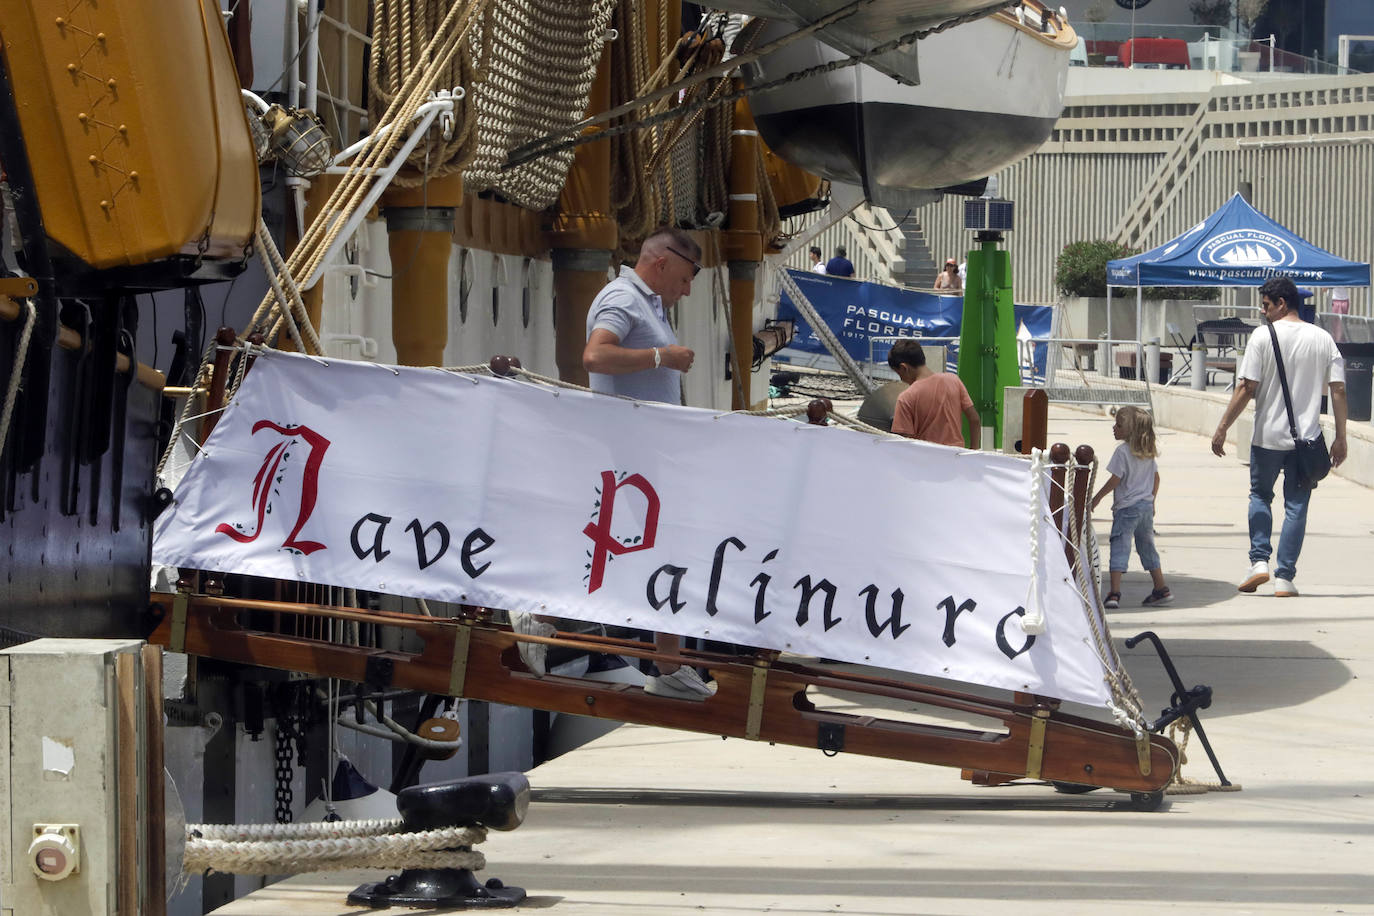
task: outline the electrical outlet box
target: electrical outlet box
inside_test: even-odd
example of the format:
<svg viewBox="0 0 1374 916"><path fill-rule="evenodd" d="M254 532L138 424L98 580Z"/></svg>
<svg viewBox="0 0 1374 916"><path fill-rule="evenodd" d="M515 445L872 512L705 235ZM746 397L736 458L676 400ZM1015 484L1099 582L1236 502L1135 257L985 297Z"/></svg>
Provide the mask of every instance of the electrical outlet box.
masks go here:
<svg viewBox="0 0 1374 916"><path fill-rule="evenodd" d="M74 914L134 914L140 911L142 875L139 860L147 828L144 770L149 762L143 737L148 699L141 666L141 640L38 639L0 652L0 786L4 786L5 823L0 833L0 914L7 916L70 916Z"/></svg>

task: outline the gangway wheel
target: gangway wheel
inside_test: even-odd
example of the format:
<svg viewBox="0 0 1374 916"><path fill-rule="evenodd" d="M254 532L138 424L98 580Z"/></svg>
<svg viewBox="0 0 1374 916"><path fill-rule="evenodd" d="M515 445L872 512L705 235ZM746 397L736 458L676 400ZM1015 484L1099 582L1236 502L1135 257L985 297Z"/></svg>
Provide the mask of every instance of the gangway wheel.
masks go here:
<svg viewBox="0 0 1374 916"><path fill-rule="evenodd" d="M1158 810L1164 800L1164 790L1160 789L1150 792L1132 792L1130 796L1132 808L1137 811L1146 812L1152 812Z"/></svg>

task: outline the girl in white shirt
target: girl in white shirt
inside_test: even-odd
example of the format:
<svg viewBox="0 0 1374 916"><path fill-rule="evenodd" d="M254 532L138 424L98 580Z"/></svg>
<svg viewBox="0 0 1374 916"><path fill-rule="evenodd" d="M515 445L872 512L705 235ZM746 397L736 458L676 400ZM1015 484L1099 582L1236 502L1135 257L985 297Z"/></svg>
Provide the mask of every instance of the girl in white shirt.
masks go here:
<svg viewBox="0 0 1374 916"><path fill-rule="evenodd" d="M1115 492L1110 540L1110 589L1103 606L1110 609L1119 608L1122 575L1127 568L1132 538L1142 565L1152 576L1153 590L1141 603L1145 606L1165 605L1172 601L1173 597L1163 577L1160 559L1154 544L1153 511L1160 480L1155 461L1158 454L1151 415L1140 408L1125 406L1118 410L1113 429L1114 437L1121 442L1108 463L1109 478L1092 500L1092 509L1109 493Z"/></svg>

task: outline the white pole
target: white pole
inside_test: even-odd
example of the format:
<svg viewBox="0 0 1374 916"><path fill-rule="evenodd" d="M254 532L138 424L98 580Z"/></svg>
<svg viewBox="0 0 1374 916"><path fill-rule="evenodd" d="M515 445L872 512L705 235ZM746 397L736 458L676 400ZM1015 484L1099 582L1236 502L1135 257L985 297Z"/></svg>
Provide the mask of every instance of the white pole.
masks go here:
<svg viewBox="0 0 1374 916"><path fill-rule="evenodd" d="M298 10L296 2L287 2L285 9L285 17L284 53L286 57L286 82L285 87L288 107L298 107L300 90L299 73L299 43Z"/></svg>
<svg viewBox="0 0 1374 916"><path fill-rule="evenodd" d="M1206 368L1207 350L1205 345L1200 339L1194 339L1191 350L1191 389L1199 391L1206 390Z"/></svg>
<svg viewBox="0 0 1374 916"><path fill-rule="evenodd" d="M1110 285L1107 288L1106 323L1106 331L1108 340L1112 338L1112 292L1114 287Z"/></svg>
<svg viewBox="0 0 1374 916"><path fill-rule="evenodd" d="M305 37L306 45L303 57L305 90L303 104L306 109L317 112L318 51L319 53L319 23L321 12L317 0L309 0L306 21L307 31ZM344 129L344 125L338 125L341 133Z"/></svg>
<svg viewBox="0 0 1374 916"><path fill-rule="evenodd" d="M1134 44L1136 25L1136 9L1134 4L1132 4L1131 13L1131 40L1132 58L1131 69L1135 68L1136 59L1138 52L1138 48Z"/></svg>
<svg viewBox="0 0 1374 916"><path fill-rule="evenodd" d="M1161 384L1160 379L1161 346L1159 338L1151 338L1145 346L1144 370L1138 378L1145 381L1150 386Z"/></svg>
<svg viewBox="0 0 1374 916"><path fill-rule="evenodd" d="M1138 282L1137 291L1136 326L1135 335L1138 342L1143 340L1142 314L1143 290Z"/></svg>

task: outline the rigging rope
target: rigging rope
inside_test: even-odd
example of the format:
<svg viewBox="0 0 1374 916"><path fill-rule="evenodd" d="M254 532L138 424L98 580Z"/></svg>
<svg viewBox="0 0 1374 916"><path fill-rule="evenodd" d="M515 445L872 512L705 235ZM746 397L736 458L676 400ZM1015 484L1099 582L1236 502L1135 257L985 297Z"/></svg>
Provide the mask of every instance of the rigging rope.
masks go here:
<svg viewBox="0 0 1374 916"><path fill-rule="evenodd" d="M407 75L412 73L417 63L416 48L427 48L438 35L443 23L438 17L439 5L429 0L388 0L374 5L373 51L369 59L368 81L369 117L372 124L384 124L387 113L405 89ZM429 179L447 176L462 170L475 155L477 112L470 92L475 83L485 78L489 61L490 42L472 41L436 70L433 87L467 87L470 93L454 103L455 128L448 139L432 135L414 149L407 161L413 172L409 174L398 174L392 183L399 187L417 186ZM491 25L489 15L484 25ZM386 48L385 55L376 51Z"/></svg>
<svg viewBox="0 0 1374 916"><path fill-rule="evenodd" d="M470 84L464 106L475 113L475 147L462 178L468 191L494 190L518 206L541 211L557 202L574 159L572 149L510 169L502 169L511 152L532 136L566 130L585 113L615 0L518 0L501 4L501 16L492 17L480 36L485 63L481 78Z"/></svg>

